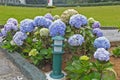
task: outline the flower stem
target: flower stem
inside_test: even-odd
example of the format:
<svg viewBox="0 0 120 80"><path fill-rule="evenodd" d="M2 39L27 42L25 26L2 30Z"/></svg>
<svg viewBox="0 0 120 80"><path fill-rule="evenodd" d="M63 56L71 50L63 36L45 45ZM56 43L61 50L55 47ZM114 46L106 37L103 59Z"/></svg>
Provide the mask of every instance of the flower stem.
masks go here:
<svg viewBox="0 0 120 80"><path fill-rule="evenodd" d="M100 80L102 80L102 76L103 72L102 70L100 73Z"/></svg>

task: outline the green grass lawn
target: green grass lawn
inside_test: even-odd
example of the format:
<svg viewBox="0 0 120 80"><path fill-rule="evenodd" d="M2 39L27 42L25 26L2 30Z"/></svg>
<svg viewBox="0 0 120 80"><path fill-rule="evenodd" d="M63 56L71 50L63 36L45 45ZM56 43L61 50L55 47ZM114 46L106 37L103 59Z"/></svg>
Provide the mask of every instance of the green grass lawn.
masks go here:
<svg viewBox="0 0 120 80"><path fill-rule="evenodd" d="M19 22L24 19L27 18L35 19L34 18L34 17L40 15L44 15L44 14L49 12L53 14L51 15L59 14L57 15L61 15L61 13L65 10L69 8L73 8L79 11L79 13L84 15L88 17L88 18L91 17L92 17L101 22L102 26L110 26L119 27L120 25L120 6L106 6L90 7L65 7L67 8L60 7L52 9L42 8L38 8L22 7L18 7L4 6L0 6L0 24L5 24L6 20L11 17L12 17L16 18Z"/></svg>

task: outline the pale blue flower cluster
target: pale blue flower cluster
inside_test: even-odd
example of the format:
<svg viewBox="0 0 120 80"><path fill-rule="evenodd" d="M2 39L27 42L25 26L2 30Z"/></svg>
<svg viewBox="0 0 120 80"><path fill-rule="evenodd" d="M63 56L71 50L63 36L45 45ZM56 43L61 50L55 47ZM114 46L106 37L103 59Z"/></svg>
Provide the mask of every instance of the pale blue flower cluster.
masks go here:
<svg viewBox="0 0 120 80"><path fill-rule="evenodd" d="M1 38L3 36L1 32L0 35Z"/></svg>
<svg viewBox="0 0 120 80"><path fill-rule="evenodd" d="M50 36L54 37L55 36L64 36L65 34L66 26L64 22L63 22L59 19L55 21L50 25L49 29L50 33Z"/></svg>
<svg viewBox="0 0 120 80"><path fill-rule="evenodd" d="M14 41L16 45L21 46L22 45L24 40L27 38L27 34L20 31L19 32L15 32L17 33L13 36L13 41Z"/></svg>
<svg viewBox="0 0 120 80"><path fill-rule="evenodd" d="M36 16L34 19L34 25L38 27L44 26L45 22L46 22L46 18L42 16Z"/></svg>
<svg viewBox="0 0 120 80"><path fill-rule="evenodd" d="M94 42L94 47L97 48L102 48L106 49L106 50L110 48L110 41L106 38L104 36L102 37L96 38Z"/></svg>
<svg viewBox="0 0 120 80"><path fill-rule="evenodd" d="M9 18L7 21L7 23L13 23L16 27L18 25L18 21L14 18Z"/></svg>
<svg viewBox="0 0 120 80"><path fill-rule="evenodd" d="M98 37L102 37L103 35L103 33L101 29L99 28L94 28L93 30L93 34L94 34Z"/></svg>
<svg viewBox="0 0 120 80"><path fill-rule="evenodd" d="M7 35L7 31L3 28L2 27L0 34L1 34L0 37L8 36Z"/></svg>
<svg viewBox="0 0 120 80"><path fill-rule="evenodd" d="M93 30L95 28L100 28L101 26L100 22L98 21L94 21L94 23L92 25Z"/></svg>
<svg viewBox="0 0 120 80"><path fill-rule="evenodd" d="M44 17L53 21L54 19L54 17L49 13L47 13L47 15L46 13Z"/></svg>
<svg viewBox="0 0 120 80"><path fill-rule="evenodd" d="M100 61L109 61L110 57L110 53L106 50L103 48L98 48L96 52L94 54L94 58L98 59Z"/></svg>
<svg viewBox="0 0 120 80"><path fill-rule="evenodd" d="M68 43L72 46L81 46L84 41L84 37L83 36L79 34L76 34L72 36L68 39Z"/></svg>
<svg viewBox="0 0 120 80"><path fill-rule="evenodd" d="M18 29L17 25L13 25L15 24L8 22L10 23L6 23L4 26L4 27L7 32L12 30L17 31Z"/></svg>
<svg viewBox="0 0 120 80"><path fill-rule="evenodd" d="M7 32L11 31L12 30L17 31L18 29L18 25L17 27L18 23L17 20L13 18L9 18L7 21L7 23L3 26L5 27L1 29L0 36L1 37L7 36Z"/></svg>
<svg viewBox="0 0 120 80"><path fill-rule="evenodd" d="M46 18L42 16L36 16L34 19L34 25L37 27L42 27L49 28L49 27L52 23L52 21L51 20Z"/></svg>
<svg viewBox="0 0 120 80"><path fill-rule="evenodd" d="M48 28L49 28L49 27L52 23L52 21L48 19L46 19L46 22L44 26L42 27Z"/></svg>
<svg viewBox="0 0 120 80"><path fill-rule="evenodd" d="M70 17L69 24L74 27L77 28L79 28L87 24L87 18L83 15L79 14L75 14L77 15L72 15L74 16Z"/></svg>
<svg viewBox="0 0 120 80"><path fill-rule="evenodd" d="M20 31L25 33L28 32L32 32L33 31L35 27L34 28L33 20L31 19L25 19L21 21L20 24Z"/></svg>

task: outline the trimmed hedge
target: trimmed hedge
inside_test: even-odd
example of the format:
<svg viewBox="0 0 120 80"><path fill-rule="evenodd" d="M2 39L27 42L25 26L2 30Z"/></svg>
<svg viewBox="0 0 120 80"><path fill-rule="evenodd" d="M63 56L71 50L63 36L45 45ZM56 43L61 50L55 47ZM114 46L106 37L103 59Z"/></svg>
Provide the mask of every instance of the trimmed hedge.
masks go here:
<svg viewBox="0 0 120 80"><path fill-rule="evenodd" d="M81 6L79 7L86 6L103 6L116 5L120 5L120 1L116 2L105 2L93 3L86 3L74 4L70 5L72 4L55 4L55 6L60 7L74 7Z"/></svg>
<svg viewBox="0 0 120 80"><path fill-rule="evenodd" d="M92 3L87 3L73 4L54 4L54 6L59 7L76 7L79 6L77 7L81 6L79 7L86 6L103 6L116 5L120 5L120 1L115 1L117 2L106 2ZM9 6L15 6L28 7L47 7L48 8L47 4L24 4L26 5L22 4L6 4ZM4 3L0 3L0 5L6 5ZM51 7L50 6L50 8L51 8ZM53 8L53 7L52 6L52 8Z"/></svg>
<svg viewBox="0 0 120 80"><path fill-rule="evenodd" d="M14 6L27 7L46 7L46 5L44 4L6 4L7 6ZM4 4L6 3L0 3L0 5L6 5Z"/></svg>

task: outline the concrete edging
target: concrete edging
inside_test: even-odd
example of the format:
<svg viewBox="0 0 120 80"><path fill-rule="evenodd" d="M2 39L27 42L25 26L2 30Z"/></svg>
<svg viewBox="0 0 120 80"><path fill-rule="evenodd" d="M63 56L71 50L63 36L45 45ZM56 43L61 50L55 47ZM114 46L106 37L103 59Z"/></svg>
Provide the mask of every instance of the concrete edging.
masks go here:
<svg viewBox="0 0 120 80"><path fill-rule="evenodd" d="M35 66L31 64L23 58L20 54L16 52L14 53L10 53L5 50L0 48L0 49L4 54L5 52L6 57L14 63L20 70L23 74L24 75L29 79L27 80L46 80L46 78L45 74L36 67Z"/></svg>
<svg viewBox="0 0 120 80"><path fill-rule="evenodd" d="M118 29L117 27L99 27L104 30L108 30L109 28L109 30Z"/></svg>

